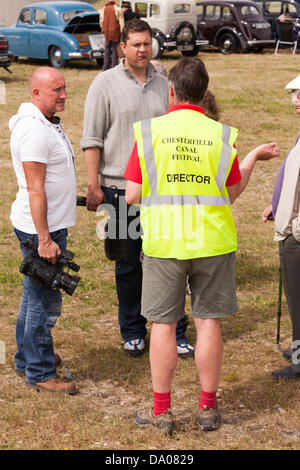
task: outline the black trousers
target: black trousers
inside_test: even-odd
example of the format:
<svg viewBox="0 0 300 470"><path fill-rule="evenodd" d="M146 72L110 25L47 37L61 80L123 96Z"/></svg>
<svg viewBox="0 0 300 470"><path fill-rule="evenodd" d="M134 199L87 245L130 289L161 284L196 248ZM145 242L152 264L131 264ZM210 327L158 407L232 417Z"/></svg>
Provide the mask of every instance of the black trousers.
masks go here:
<svg viewBox="0 0 300 470"><path fill-rule="evenodd" d="M288 306L292 327L292 336L294 353L295 362L293 359L292 367L296 372L300 372L300 243L295 239L293 235L289 235L285 240L279 242L280 268L281 270L283 286ZM299 361L299 365L295 363Z"/></svg>
<svg viewBox="0 0 300 470"><path fill-rule="evenodd" d="M119 64L118 63L118 52L117 50L118 42L110 41L105 43L104 62L103 67L103 71L107 70L114 67Z"/></svg>

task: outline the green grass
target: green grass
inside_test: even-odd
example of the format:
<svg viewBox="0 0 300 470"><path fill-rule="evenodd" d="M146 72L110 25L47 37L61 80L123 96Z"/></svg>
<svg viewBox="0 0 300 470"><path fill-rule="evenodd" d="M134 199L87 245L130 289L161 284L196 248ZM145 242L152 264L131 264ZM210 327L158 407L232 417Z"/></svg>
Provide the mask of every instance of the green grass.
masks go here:
<svg viewBox="0 0 300 470"><path fill-rule="evenodd" d="M9 149L8 120L17 110L21 102L29 100L28 81L33 70L44 63L37 61L21 60L13 65L11 76L1 70L0 79L6 83L7 104L0 105L2 128L1 136L0 241L0 339L6 346L6 364L0 365L0 449L204 449L300 449L298 424L300 416L296 403L299 395L299 384L274 383L270 375L271 370L286 365L279 352L275 352L278 281L278 247L273 241L273 223L263 224L259 216L271 200L272 189L278 169L286 153L293 144L299 129L299 120L294 114L284 86L299 73L298 57L282 51L277 57L270 50L262 54L238 54L227 57L215 52L200 53L210 75L209 89L216 95L221 109L221 121L240 129L237 145L239 160L257 144L276 140L281 148L281 158L270 162L258 162L248 186L233 208L238 236L236 279L239 313L223 321L224 359L219 394L219 405L224 420L220 430L208 435L199 432L192 419L198 400L200 388L193 360L179 361L172 388L172 404L177 423L176 432L171 439L152 429L142 431L135 427L132 416L136 408L150 403L152 398L147 335L147 351L142 358L133 359L124 355L118 323L118 308L114 277L114 264L106 259L102 242L96 235L97 216L81 208L77 208L77 225L69 231L69 247L76 255L74 261L81 266L79 274L82 278L73 296L64 295L63 312L53 332L55 349L63 357L63 366L71 372L81 394L75 397L56 396L38 393L25 387L24 381L14 375L15 325L23 278L19 271L21 254L9 220L10 208L17 190ZM85 97L90 83L100 70L92 63L73 63L63 70L67 85L68 95L67 107L62 116L64 127L73 144L76 155L77 193L85 195L86 181L83 156L80 145ZM281 331L281 348L290 346L291 328L283 296ZM190 297L185 309L191 320L187 333L193 345L196 338L191 316ZM164 62L169 70L181 56L175 52L164 56ZM64 368L58 370L64 376Z"/></svg>

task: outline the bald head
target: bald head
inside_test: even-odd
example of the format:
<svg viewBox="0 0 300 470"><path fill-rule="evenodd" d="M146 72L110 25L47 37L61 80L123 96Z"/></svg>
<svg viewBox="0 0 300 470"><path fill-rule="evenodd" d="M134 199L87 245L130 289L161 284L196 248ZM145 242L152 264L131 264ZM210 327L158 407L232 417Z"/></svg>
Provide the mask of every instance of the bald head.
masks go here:
<svg viewBox="0 0 300 470"><path fill-rule="evenodd" d="M49 67L40 67L33 72L30 81L30 90L32 103L39 108L42 113L48 118L53 117L56 112L63 111L65 106L66 92L65 81L63 75L56 69Z"/></svg>
<svg viewBox="0 0 300 470"><path fill-rule="evenodd" d="M38 67L32 74L30 80L30 90L32 91L33 88L43 86L43 84L48 83L54 79L59 77L63 77L61 73L57 70L53 68L49 67Z"/></svg>

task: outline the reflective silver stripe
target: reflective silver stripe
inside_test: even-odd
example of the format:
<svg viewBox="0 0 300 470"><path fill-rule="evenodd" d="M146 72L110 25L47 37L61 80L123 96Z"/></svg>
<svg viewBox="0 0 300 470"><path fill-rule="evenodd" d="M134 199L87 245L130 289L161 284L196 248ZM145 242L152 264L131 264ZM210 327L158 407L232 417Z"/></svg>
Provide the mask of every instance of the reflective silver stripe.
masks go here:
<svg viewBox="0 0 300 470"><path fill-rule="evenodd" d="M147 207L157 205L181 205L179 206L188 205L205 205L210 206L225 205L229 205L230 201L229 197L217 196L211 196L189 195L156 195L152 196L143 197L141 201L141 206Z"/></svg>
<svg viewBox="0 0 300 470"><path fill-rule="evenodd" d="M152 139L151 120L145 120L147 121L142 121L141 126L142 135L143 139L143 143L144 155L147 172L149 183L151 190L151 195L157 196L157 172L155 162Z"/></svg>
<svg viewBox="0 0 300 470"><path fill-rule="evenodd" d="M157 173L153 146L151 124L151 120L141 121L141 129L143 141L144 158L151 192L150 196L143 197L141 201L141 206L166 205L207 205L211 206L222 205L229 205L230 201L229 197L221 196L185 195L157 195ZM222 125L222 135L223 145L219 161L219 165L216 178L216 184L221 194L222 190L226 181L226 176L231 156L232 149L229 143L231 128L226 125Z"/></svg>
<svg viewBox="0 0 300 470"><path fill-rule="evenodd" d="M221 192L225 184L226 180L226 176L231 157L232 149L229 144L231 129L229 126L222 124L222 138L223 144L221 153L219 161L219 165L216 177L216 183L220 192Z"/></svg>

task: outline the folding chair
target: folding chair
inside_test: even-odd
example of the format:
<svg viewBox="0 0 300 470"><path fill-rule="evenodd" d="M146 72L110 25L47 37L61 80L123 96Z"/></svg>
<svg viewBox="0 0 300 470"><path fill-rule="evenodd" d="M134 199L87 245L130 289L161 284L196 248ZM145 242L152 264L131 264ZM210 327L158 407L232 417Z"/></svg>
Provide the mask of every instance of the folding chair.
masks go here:
<svg viewBox="0 0 300 470"><path fill-rule="evenodd" d="M293 28L294 28L293 24L291 21L281 22L277 19L277 30L278 38L276 43L275 54L278 54L278 48L282 45L286 45L290 46L293 54L295 54L297 46L298 38L295 39L294 32Z"/></svg>

